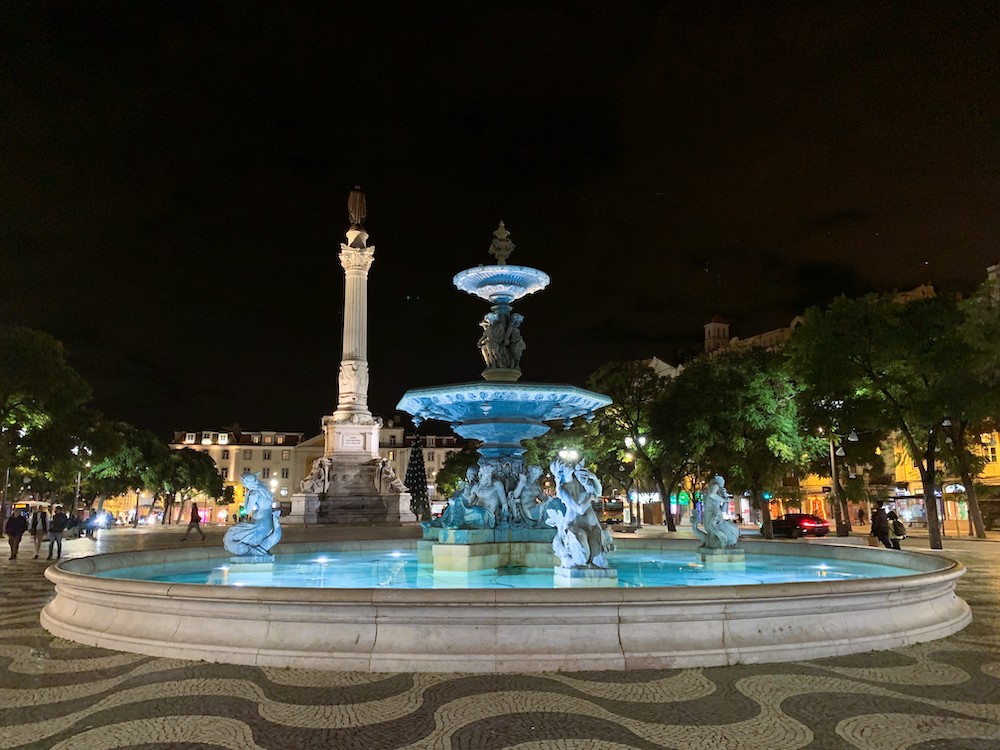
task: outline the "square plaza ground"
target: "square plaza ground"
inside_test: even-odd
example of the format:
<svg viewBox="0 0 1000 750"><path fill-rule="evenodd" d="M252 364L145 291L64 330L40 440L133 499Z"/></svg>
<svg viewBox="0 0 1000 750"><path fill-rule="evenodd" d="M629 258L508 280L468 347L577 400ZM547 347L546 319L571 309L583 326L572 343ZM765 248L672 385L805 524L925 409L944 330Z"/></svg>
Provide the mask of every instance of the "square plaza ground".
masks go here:
<svg viewBox="0 0 1000 750"><path fill-rule="evenodd" d="M244 667L148 657L85 647L51 636L38 625L38 612L53 592L43 573L46 563L26 555L27 539L18 561L4 561L0 583L0 749L209 748L254 749L315 748L396 750L400 748L558 750L581 749L788 750L803 748L882 750L995 750L1000 747L1000 542L946 538L944 555L963 561L970 571L959 583L959 594L973 607L973 624L958 634L936 642L884 652L784 664L661 671L502 675L444 674L366 674ZM100 531L97 540L72 540L65 544L64 556L179 546L181 528ZM286 541L370 534L360 529L288 530ZM221 544L222 529L212 528L205 544ZM926 549L926 538L908 538L908 549ZM413 530L397 529L388 532L412 537Z"/></svg>

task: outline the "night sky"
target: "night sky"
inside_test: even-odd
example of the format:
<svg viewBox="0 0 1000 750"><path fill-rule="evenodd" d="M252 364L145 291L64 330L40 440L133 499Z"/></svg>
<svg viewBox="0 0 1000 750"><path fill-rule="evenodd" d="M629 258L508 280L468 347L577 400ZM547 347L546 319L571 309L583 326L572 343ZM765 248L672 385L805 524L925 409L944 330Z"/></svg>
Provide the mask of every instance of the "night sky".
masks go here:
<svg viewBox="0 0 1000 750"><path fill-rule="evenodd" d="M426 3L275 3L29 2L0 4L0 322L38 327L65 341L70 362L92 383L100 410L166 436L173 429L216 429L238 421L244 428L319 431L319 419L335 408L344 276L337 257L347 222L346 195L359 182L367 192L370 240L377 248L368 288L372 411L388 417L406 388L477 379L483 366L476 344L486 303L453 289L454 273L483 262L498 221L504 220L517 247L509 262L541 268L553 277L549 289L514 305L525 317L524 380L579 383L606 360L653 356L674 362L699 350L706 318L719 312L741 337L786 324L797 313L834 296L936 283L942 289L971 290L1000 257L1000 5L994 3L524 2Z"/></svg>

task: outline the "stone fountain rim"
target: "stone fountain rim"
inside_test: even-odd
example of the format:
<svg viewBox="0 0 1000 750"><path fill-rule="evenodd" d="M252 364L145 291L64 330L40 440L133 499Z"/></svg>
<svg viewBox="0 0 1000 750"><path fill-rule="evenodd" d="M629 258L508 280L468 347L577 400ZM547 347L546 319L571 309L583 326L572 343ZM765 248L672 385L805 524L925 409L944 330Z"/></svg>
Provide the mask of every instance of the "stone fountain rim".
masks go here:
<svg viewBox="0 0 1000 750"><path fill-rule="evenodd" d="M972 618L968 605L955 594L955 580L966 571L959 562L927 555L856 547L748 541L742 546L780 554L839 555L855 559L890 560L916 570L915 574L878 579L790 583L724 587L480 590L325 589L234 587L100 578L87 573L159 560L225 560L224 549L151 550L64 561L44 571L57 590L40 615L41 625L52 634L88 645L162 657L261 666L372 672L461 672L494 673L651 669L791 661L882 650L941 638L961 630ZM328 551L338 546L392 549L418 540L383 540L374 542L286 544L275 551ZM696 549L692 544L663 546Z"/></svg>

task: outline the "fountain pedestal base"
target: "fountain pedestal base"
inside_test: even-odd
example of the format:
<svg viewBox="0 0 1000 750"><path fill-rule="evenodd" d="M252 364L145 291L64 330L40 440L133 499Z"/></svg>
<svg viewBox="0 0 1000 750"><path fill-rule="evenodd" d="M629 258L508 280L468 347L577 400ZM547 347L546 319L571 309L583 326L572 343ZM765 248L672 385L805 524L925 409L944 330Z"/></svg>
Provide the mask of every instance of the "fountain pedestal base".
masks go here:
<svg viewBox="0 0 1000 750"><path fill-rule="evenodd" d="M707 568L727 570L741 570L745 571L746 565L744 550L731 548L702 548L698 550L701 563Z"/></svg>
<svg viewBox="0 0 1000 750"><path fill-rule="evenodd" d="M570 568L554 567L554 585L558 588L583 588L606 587L616 588L618 584L617 570L613 568Z"/></svg>

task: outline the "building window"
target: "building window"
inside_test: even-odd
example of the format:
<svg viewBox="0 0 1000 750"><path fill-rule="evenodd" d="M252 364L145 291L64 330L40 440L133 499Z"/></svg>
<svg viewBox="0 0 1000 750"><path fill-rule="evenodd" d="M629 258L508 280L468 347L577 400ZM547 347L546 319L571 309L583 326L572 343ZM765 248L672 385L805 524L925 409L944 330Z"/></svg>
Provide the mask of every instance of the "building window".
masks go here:
<svg viewBox="0 0 1000 750"><path fill-rule="evenodd" d="M264 450L263 453L263 460L267 461L271 460L271 451L269 450Z"/></svg>
<svg viewBox="0 0 1000 750"><path fill-rule="evenodd" d="M201 441L203 445L211 445L213 441L213 433L202 433L202 441Z"/></svg>
<svg viewBox="0 0 1000 750"><path fill-rule="evenodd" d="M228 433L220 433L218 437L218 442L223 445L228 444Z"/></svg>
<svg viewBox="0 0 1000 750"><path fill-rule="evenodd" d="M259 435L252 435L251 438L251 442L254 444L259 444L261 440L261 436Z"/></svg>
<svg viewBox="0 0 1000 750"><path fill-rule="evenodd" d="M428 460L432 461L435 460L435 452L433 451L429 451L427 455Z"/></svg>
<svg viewBox="0 0 1000 750"><path fill-rule="evenodd" d="M290 470L287 468L282 468L281 471L281 478L284 479L290 478L289 477Z"/></svg>
<svg viewBox="0 0 1000 750"><path fill-rule="evenodd" d="M185 437L184 442L188 444L193 444L196 439L196 433L186 433Z"/></svg>
<svg viewBox="0 0 1000 750"><path fill-rule="evenodd" d="M287 497L289 493L288 487L287 486L283 486L280 490L280 496L285 497Z"/></svg>
<svg viewBox="0 0 1000 750"><path fill-rule="evenodd" d="M284 444L285 440L285 436L283 435L277 435L276 440L277 444Z"/></svg>
<svg viewBox="0 0 1000 750"><path fill-rule="evenodd" d="M396 435L390 435L390 446L396 446L397 442L397 438Z"/></svg>
<svg viewBox="0 0 1000 750"><path fill-rule="evenodd" d="M267 444L272 444L273 440L272 436L265 436L264 439L264 443Z"/></svg>
<svg viewBox="0 0 1000 750"><path fill-rule="evenodd" d="M433 447L436 445L436 441L435 437L428 437L426 440L426 445L429 447Z"/></svg>
<svg viewBox="0 0 1000 750"><path fill-rule="evenodd" d="M227 478L228 471L228 467L226 466L221 466L219 470L221 476L225 478L226 476Z"/></svg>
<svg viewBox="0 0 1000 750"><path fill-rule="evenodd" d="M270 477L270 471L271 471L269 467L264 467L262 470L262 475L261 475L263 479L266 479Z"/></svg>
<svg viewBox="0 0 1000 750"><path fill-rule="evenodd" d="M281 459L284 461L290 460L290 451L288 450L282 450L281 453Z"/></svg>
<svg viewBox="0 0 1000 750"><path fill-rule="evenodd" d="M252 456L252 451L250 450L244 450L243 453L243 459L246 460L250 460Z"/></svg>
<svg viewBox="0 0 1000 750"><path fill-rule="evenodd" d="M987 446L987 458L989 463L997 463L997 446Z"/></svg>
<svg viewBox="0 0 1000 750"><path fill-rule="evenodd" d="M222 459L228 460L230 457L230 453L228 449L222 451Z"/></svg>

